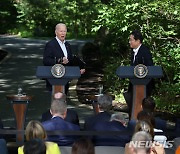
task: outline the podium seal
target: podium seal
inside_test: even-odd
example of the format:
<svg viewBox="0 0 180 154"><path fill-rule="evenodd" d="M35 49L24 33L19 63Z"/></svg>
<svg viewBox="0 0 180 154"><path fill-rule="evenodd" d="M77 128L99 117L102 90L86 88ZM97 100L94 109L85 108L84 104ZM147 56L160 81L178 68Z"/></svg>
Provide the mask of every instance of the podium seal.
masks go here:
<svg viewBox="0 0 180 154"><path fill-rule="evenodd" d="M64 76L65 74L65 67L61 64L55 64L51 69L51 71L52 75L56 78L60 78Z"/></svg>
<svg viewBox="0 0 180 154"><path fill-rule="evenodd" d="M142 78L147 77L145 76L149 73L148 72L147 66L146 66L142 64L139 64L135 66L134 69L134 75L138 78Z"/></svg>

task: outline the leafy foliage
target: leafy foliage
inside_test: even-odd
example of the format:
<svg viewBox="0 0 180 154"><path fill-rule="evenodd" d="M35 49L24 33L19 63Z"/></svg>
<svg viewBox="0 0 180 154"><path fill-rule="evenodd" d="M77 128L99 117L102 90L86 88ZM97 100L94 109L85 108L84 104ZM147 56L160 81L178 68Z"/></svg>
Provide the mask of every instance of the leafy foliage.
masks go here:
<svg viewBox="0 0 180 154"><path fill-rule="evenodd" d="M7 32L10 28L14 28L16 21L17 12L15 6L14 8L13 1L11 0L1 0L0 5L0 16L1 26L0 33L2 34L7 33ZM8 22L11 21L11 23Z"/></svg>
<svg viewBox="0 0 180 154"><path fill-rule="evenodd" d="M39 36L54 36L54 28L56 24L61 22L67 24L68 29L73 37L81 36L82 34L89 35L91 34L91 27L93 19L97 16L96 0L91 1L87 0L67 0L69 1L61 0L38 0L40 1L32 0L21 0L16 3L16 7L18 11L19 15L18 16L19 20L18 20L21 25L25 25L27 29L31 30L32 31L32 35Z"/></svg>
<svg viewBox="0 0 180 154"><path fill-rule="evenodd" d="M175 108L172 106L177 106L180 98L179 94L180 92L180 74L179 70L180 62L180 51L179 44L180 42L179 37L180 33L179 29L180 25L180 2L176 0L169 0L171 1L163 0L152 1L148 0L115 0L106 5L101 5L99 17L95 21L96 26L92 30L97 31L101 29L101 27L107 27L108 33L101 43L102 54L106 54L107 60L106 58L107 64L104 69L105 73L104 79L110 88L108 89L116 93L120 85L118 84L119 80L115 75L111 70L115 71L115 68L111 67L111 62L113 62L113 66L116 67L116 64L127 65L127 60L123 60L128 58L129 52L128 48L123 48L128 45L128 41L129 33L134 29L139 29L143 34L145 38L144 43L150 47L154 59L155 65L161 65L164 71L164 77L161 81L157 83L155 97L158 97L163 104L165 109L170 109L170 107L177 110L172 112L179 112L180 108ZM106 40L111 40L108 44L102 42L106 42ZM163 99L164 96L167 96L167 99Z"/></svg>

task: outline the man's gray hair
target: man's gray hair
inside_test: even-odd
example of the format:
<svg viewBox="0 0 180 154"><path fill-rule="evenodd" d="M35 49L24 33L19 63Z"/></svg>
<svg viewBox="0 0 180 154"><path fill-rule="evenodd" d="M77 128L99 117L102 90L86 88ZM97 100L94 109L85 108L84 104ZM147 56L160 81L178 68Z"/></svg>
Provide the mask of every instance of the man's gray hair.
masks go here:
<svg viewBox="0 0 180 154"><path fill-rule="evenodd" d="M65 101L59 100L53 100L51 103L51 111L53 114L57 114L64 115L64 114L67 110L67 103Z"/></svg>
<svg viewBox="0 0 180 154"><path fill-rule="evenodd" d="M55 27L55 31L56 30L61 26L65 26L66 28L67 30L67 28L66 24L62 23L58 23Z"/></svg>
<svg viewBox="0 0 180 154"><path fill-rule="evenodd" d="M55 100L65 101L66 103L66 94L59 92L58 92L53 95L52 96L51 103L54 99Z"/></svg>
<svg viewBox="0 0 180 154"><path fill-rule="evenodd" d="M99 103L99 108L105 111L109 110L112 106L112 97L108 95L104 94L102 95L100 95L97 99L98 105Z"/></svg>
<svg viewBox="0 0 180 154"><path fill-rule="evenodd" d="M131 142L136 143L136 146L134 146L135 151L138 153L140 151L144 151L147 153L145 154L149 154L150 152L151 147L152 143L152 138L150 134L144 131L140 131L136 133L135 133L132 138Z"/></svg>
<svg viewBox="0 0 180 154"><path fill-rule="evenodd" d="M125 115L124 114L119 112L120 113L115 113L111 115L110 121L119 121L124 124L126 122L125 117Z"/></svg>

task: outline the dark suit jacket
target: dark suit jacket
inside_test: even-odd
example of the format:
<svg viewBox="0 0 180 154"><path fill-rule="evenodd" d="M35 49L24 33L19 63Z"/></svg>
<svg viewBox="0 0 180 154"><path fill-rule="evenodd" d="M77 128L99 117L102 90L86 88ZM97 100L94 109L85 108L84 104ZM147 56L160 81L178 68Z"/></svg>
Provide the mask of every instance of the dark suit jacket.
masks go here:
<svg viewBox="0 0 180 154"><path fill-rule="evenodd" d="M57 40L56 39L55 37L54 39L53 39L46 44L43 56L43 64L46 66L52 66L56 64L58 60L58 59L62 59L64 56L64 54ZM70 44L69 44L66 40L65 45L67 52L68 56L67 58L69 61L69 63L65 65L65 64L62 65L66 66L79 66L80 68L81 69L85 67L85 63L80 59L77 57L73 57ZM52 87L50 83L46 80L46 88L50 91L52 91ZM69 87L69 86L70 85L66 84L65 89L65 90L66 95Z"/></svg>
<svg viewBox="0 0 180 154"><path fill-rule="evenodd" d="M74 124L79 125L79 118L77 112L71 109L67 109L67 114L65 119L64 120ZM51 119L52 117L51 112L50 114L50 110L46 111L46 112L42 114L41 122L43 122Z"/></svg>
<svg viewBox="0 0 180 154"><path fill-rule="evenodd" d="M50 120L43 122L42 124L46 131L53 131L57 130L64 131L79 131L80 129L80 127L79 126L66 121L60 117L55 117ZM77 136L73 136L67 135L68 136L62 135L64 136L60 135L48 135L48 139L47 140L49 141L56 142L59 146L72 145L73 142L78 138Z"/></svg>
<svg viewBox="0 0 180 154"><path fill-rule="evenodd" d="M94 142L96 146L122 146L124 147L126 143L128 143L130 140L130 136L121 134L119 135L109 135L103 134L105 135L98 136L94 136L93 138L93 142ZM121 122L115 121L103 121L105 122L100 122L94 125L93 130L96 131L126 131L127 129Z"/></svg>
<svg viewBox="0 0 180 154"><path fill-rule="evenodd" d="M142 44L138 51L137 55L135 56L135 60L133 63L134 55L133 57L134 53L135 52L132 52L131 61L131 66L135 66L139 64L144 64L146 66L151 66L155 64L153 64L152 55L149 50L146 46Z"/></svg>
<svg viewBox="0 0 180 154"><path fill-rule="evenodd" d="M64 54L57 40L56 39L55 37L54 39L53 39L46 44L43 56L43 64L46 66L52 66L56 64L58 60L58 59L62 59L64 56ZM66 40L65 45L67 52L68 55L67 58L69 61L69 63L64 66L70 66L72 62L72 53L70 44L69 44ZM46 82L46 88L50 91L52 91L52 87L50 83L49 83L47 79ZM66 95L69 87L69 86L70 85L66 84L65 89L65 90Z"/></svg>
<svg viewBox="0 0 180 154"><path fill-rule="evenodd" d="M87 130L93 130L93 126L98 123L104 121L109 121L111 117L111 114L105 111L106 112L101 112L96 115L90 117L85 120L84 129Z"/></svg>
<svg viewBox="0 0 180 154"><path fill-rule="evenodd" d="M57 61L59 58L63 58L64 56L64 54L59 44L58 45L58 40L57 42L56 38L53 39L46 44L43 57L43 64L46 66L52 66L57 63ZM72 60L72 53L70 45L66 40L65 44L68 56L67 58L69 61L70 62L66 65L70 65L70 64Z"/></svg>

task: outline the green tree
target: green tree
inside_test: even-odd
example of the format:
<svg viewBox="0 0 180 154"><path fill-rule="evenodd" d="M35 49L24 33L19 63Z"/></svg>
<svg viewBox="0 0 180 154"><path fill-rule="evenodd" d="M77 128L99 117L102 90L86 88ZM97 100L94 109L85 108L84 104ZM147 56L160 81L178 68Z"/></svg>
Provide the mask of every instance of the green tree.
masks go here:
<svg viewBox="0 0 180 154"><path fill-rule="evenodd" d="M96 17L98 13L98 11L96 7L97 0L89 1L91 0L67 0L69 1L61 0L38 0L40 1L34 0L21 0L16 3L16 7L18 11L19 15L18 16L19 22L22 26L25 25L28 30L32 31L32 34L36 36L50 36L54 35L54 27L57 23L62 22L67 24L68 29L71 33L71 36L74 37L85 35L91 35L92 22Z"/></svg>
<svg viewBox="0 0 180 154"><path fill-rule="evenodd" d="M179 102L180 84L180 74L179 70L180 62L180 51L179 44L180 42L179 37L180 33L179 29L180 25L180 2L177 0L159 0L155 1L149 0L113 0L108 4L104 4L100 5L99 13L97 20L95 20L95 25L93 29L94 31L98 31L101 27L106 27L106 36L101 43L102 55L108 55L108 59L106 59L105 68L105 76L104 78L109 85L111 90L117 93L117 86L120 87L120 84L117 84L119 80L114 73L117 68L116 62L121 65L127 65L128 63L129 50L128 49L128 41L129 33L134 29L139 29L143 34L145 38L144 43L149 46L152 52L155 65L162 65L164 72L164 78L157 84L156 93L157 97L162 97L161 101L164 101L163 97L166 98L166 103L168 107L173 106L172 103L176 103ZM122 84L119 92L123 88L124 84ZM109 56L113 57L113 61L110 57Z"/></svg>
<svg viewBox="0 0 180 154"><path fill-rule="evenodd" d="M16 26L16 22L17 18L16 20L17 13L16 9L13 4L13 1L11 0L1 0L0 3L0 16L1 26L0 33L3 34L7 33L9 29L13 28Z"/></svg>

